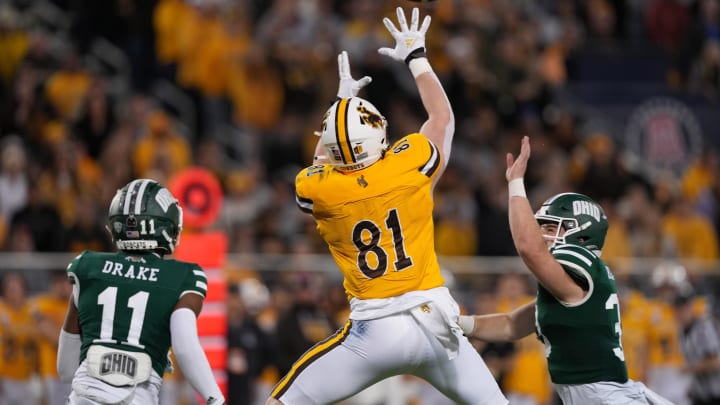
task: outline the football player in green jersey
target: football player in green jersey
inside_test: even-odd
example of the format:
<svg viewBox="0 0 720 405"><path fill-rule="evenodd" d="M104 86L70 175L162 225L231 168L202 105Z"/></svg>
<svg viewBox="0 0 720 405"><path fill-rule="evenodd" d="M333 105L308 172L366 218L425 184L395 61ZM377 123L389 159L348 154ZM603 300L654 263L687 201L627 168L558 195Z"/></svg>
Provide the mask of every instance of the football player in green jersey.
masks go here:
<svg viewBox="0 0 720 405"><path fill-rule="evenodd" d="M459 317L459 324L467 336L487 341L503 341L519 339L535 331L544 344L550 375L555 389L565 405L608 404L671 404L641 384L628 379L621 339L621 330L618 296L613 273L600 257L608 227L608 221L600 205L585 195L574 193L562 193L547 199L534 215L525 192L523 180L530 154L529 138L524 136L517 160L508 153L506 174L509 194L509 222L515 246L524 263L538 280L538 291L536 300L509 313Z"/></svg>
<svg viewBox="0 0 720 405"><path fill-rule="evenodd" d="M178 246L182 226L182 209L170 191L152 179L136 179L119 190L110 203L108 229L119 252L109 253L85 251L70 262L67 271L74 288L60 337L57 364L62 381L72 382L73 389L68 401L69 405L94 404L158 404L163 372L169 367L168 352L171 344L178 363L185 377L208 404L224 404L224 398L213 375L198 338L196 319L201 310L207 287L206 275L197 264L163 258Z"/></svg>

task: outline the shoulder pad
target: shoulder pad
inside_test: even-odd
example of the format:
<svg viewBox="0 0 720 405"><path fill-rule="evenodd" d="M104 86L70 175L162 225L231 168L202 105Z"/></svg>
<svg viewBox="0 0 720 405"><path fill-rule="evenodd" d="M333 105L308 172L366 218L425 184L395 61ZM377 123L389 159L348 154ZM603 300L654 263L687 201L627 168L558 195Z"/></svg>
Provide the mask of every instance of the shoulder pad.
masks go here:
<svg viewBox="0 0 720 405"><path fill-rule="evenodd" d="M586 271L592 267L597 262L598 258L596 255L589 250L581 246L566 244L556 246L551 249L551 253L555 258L563 267L575 270L582 270Z"/></svg>

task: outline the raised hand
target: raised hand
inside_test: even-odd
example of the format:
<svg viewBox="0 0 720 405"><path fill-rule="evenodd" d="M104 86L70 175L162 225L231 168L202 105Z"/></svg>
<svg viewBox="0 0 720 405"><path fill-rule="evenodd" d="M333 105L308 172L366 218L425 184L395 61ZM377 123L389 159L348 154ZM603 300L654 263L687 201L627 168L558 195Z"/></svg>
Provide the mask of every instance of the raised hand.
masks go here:
<svg viewBox="0 0 720 405"><path fill-rule="evenodd" d="M339 86L337 96L339 98L350 98L356 96L360 90L372 81L372 77L365 76L358 80L354 80L351 75L348 56L346 51L342 51L338 56Z"/></svg>
<svg viewBox="0 0 720 405"><path fill-rule="evenodd" d="M428 15L424 17L422 24L418 29L419 17L419 12L418 8L413 8L410 27L408 27L405 15L402 7L397 7L397 14L400 30L398 30L390 19L384 18L383 23L396 41L395 48L390 48L384 47L379 49L378 52L399 61L404 61L408 63L412 54L419 52L424 54L425 50L425 36L432 18Z"/></svg>
<svg viewBox="0 0 720 405"><path fill-rule="evenodd" d="M506 157L507 170L506 171L506 179L508 182L514 179L523 178L527 167L527 163L529 159L531 150L528 136L524 136L522 140L520 153L515 160L512 154L508 153Z"/></svg>

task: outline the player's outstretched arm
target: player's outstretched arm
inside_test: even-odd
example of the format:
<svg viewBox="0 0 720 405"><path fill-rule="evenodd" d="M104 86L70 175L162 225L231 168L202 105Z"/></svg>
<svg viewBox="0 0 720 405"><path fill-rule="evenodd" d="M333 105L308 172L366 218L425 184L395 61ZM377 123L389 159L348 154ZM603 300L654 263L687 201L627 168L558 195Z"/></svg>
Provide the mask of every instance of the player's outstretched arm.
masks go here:
<svg viewBox="0 0 720 405"><path fill-rule="evenodd" d="M196 321L202 307L203 298L196 294L190 293L184 295L178 302L170 318L171 342L177 362L187 380L203 398L207 404L218 405L225 403L225 399L218 386L199 340Z"/></svg>
<svg viewBox="0 0 720 405"><path fill-rule="evenodd" d="M580 301L586 293L572 279L555 259L549 251L526 195L523 180L530 154L530 146L529 139L526 135L522 140L521 150L516 159L511 153L507 153L506 160L507 165L506 176L508 183L509 206L508 211L510 228L514 244L518 253L528 268L543 286L559 300L567 303Z"/></svg>
<svg viewBox="0 0 720 405"><path fill-rule="evenodd" d="M534 329L535 321L535 300L516 309L509 313L501 313L482 315L467 315L460 316L458 323L466 336L470 338L491 342L500 342L516 340L520 339L532 333Z"/></svg>
<svg viewBox="0 0 720 405"><path fill-rule="evenodd" d="M396 41L395 48L380 48L378 52L396 60L405 62L408 66L415 79L422 102L428 115L428 119L421 127L419 132L423 134L438 147L442 155L442 171L447 164L450 155L452 138L454 134L454 116L451 105L443 88L438 78L434 72L426 56L425 47L425 36L431 21L430 16L425 16L420 26L419 23L419 9L413 7L410 26L408 26L404 12L401 7L397 7L397 16L400 29L396 28L392 21L386 17L383 21L386 27Z"/></svg>

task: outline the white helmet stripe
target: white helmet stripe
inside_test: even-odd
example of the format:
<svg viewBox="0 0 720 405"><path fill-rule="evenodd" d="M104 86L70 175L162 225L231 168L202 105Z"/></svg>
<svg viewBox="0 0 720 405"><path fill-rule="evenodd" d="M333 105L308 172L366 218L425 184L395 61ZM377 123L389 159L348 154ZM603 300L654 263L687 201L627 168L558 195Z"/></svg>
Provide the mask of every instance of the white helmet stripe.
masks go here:
<svg viewBox="0 0 720 405"><path fill-rule="evenodd" d="M129 185L127 189L126 193L124 197L123 214L127 216L130 212L130 202L131 198L130 198L134 189L138 182L142 181L140 180L133 180Z"/></svg>
<svg viewBox="0 0 720 405"><path fill-rule="evenodd" d="M146 188L151 181L146 179L141 184L135 199L134 214L138 215L141 214L142 203L142 199Z"/></svg>

